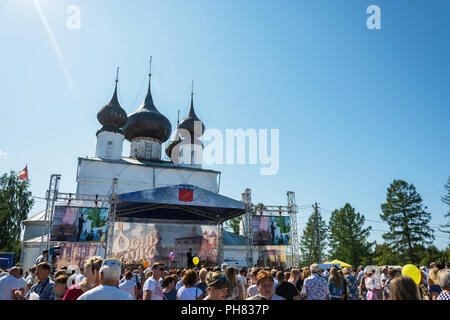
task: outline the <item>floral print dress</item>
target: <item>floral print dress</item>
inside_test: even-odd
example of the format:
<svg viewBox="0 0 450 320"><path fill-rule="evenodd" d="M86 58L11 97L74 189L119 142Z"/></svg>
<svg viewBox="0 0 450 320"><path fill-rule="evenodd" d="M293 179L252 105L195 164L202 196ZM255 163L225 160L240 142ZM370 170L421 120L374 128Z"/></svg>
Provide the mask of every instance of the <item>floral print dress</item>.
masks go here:
<svg viewBox="0 0 450 320"><path fill-rule="evenodd" d="M347 283L347 286L348 300L358 300L357 282L355 276L348 274L350 275L345 276L345 279Z"/></svg>

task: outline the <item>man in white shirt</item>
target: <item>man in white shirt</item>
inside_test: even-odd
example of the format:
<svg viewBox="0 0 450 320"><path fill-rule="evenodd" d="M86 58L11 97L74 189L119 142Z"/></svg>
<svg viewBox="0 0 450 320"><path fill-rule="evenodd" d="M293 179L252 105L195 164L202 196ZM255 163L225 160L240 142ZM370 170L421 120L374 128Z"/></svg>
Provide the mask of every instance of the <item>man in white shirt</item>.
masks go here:
<svg viewBox="0 0 450 320"><path fill-rule="evenodd" d="M12 268L11 268L8 275L1 278L0 279L0 300L12 300L14 299L13 295L14 289L21 289L21 285L23 288L23 283L18 280L21 278L20 271L18 267L14 267Z"/></svg>
<svg viewBox="0 0 450 320"><path fill-rule="evenodd" d="M117 288L119 281L121 273L121 264L119 260L115 259L105 259L102 264L102 266L100 269L100 285L86 292L80 296L77 300L132 300L132 298L128 292L121 290Z"/></svg>
<svg viewBox="0 0 450 320"><path fill-rule="evenodd" d="M155 262L152 267L153 276L147 279L143 287L143 300L163 300L163 290L160 281L161 278L164 273L165 268L164 264L159 262Z"/></svg>
<svg viewBox="0 0 450 320"><path fill-rule="evenodd" d="M25 290L26 288L25 292L26 294L35 283L37 278L36 275L36 271L37 269L35 265L30 269L30 271L29 275L25 278L27 284Z"/></svg>

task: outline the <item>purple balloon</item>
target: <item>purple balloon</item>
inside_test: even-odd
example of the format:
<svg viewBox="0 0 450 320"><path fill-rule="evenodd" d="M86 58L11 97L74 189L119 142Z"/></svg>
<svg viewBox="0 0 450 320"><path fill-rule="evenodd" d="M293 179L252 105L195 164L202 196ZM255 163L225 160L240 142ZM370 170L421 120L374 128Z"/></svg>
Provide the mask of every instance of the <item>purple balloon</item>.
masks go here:
<svg viewBox="0 0 450 320"><path fill-rule="evenodd" d="M169 256L171 263L173 261L175 256L174 252L170 252Z"/></svg>

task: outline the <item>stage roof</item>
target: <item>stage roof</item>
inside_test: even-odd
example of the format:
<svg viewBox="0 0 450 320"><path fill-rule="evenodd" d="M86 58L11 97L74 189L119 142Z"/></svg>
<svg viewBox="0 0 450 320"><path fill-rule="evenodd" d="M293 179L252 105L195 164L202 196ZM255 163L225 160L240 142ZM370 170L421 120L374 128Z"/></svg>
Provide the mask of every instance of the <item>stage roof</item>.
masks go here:
<svg viewBox="0 0 450 320"><path fill-rule="evenodd" d="M171 186L157 188L128 193L120 194L116 212L117 218L149 219L188 220L202 222L222 222L241 215L245 213L245 204L241 202L201 188L191 185L175 185Z"/></svg>

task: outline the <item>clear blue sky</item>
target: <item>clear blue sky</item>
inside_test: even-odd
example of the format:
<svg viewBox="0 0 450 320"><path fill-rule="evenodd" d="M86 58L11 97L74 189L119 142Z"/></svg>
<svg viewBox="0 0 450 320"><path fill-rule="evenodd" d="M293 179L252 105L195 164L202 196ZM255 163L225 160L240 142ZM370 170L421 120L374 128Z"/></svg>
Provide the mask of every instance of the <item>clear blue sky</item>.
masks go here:
<svg viewBox="0 0 450 320"><path fill-rule="evenodd" d="M77 156L95 155L96 131L101 127L96 118L97 111L109 101L113 91L116 66L120 66L119 101L127 113L134 112L144 99L149 56L153 55L152 74L152 89L156 106L175 124L179 108L183 117L188 112L191 79L195 81L196 112L207 128L280 129L280 170L276 176L261 176L257 165L208 166L222 172L221 193L237 199L247 186L252 189L253 202L286 205L286 190L295 191L298 206L320 203L323 215L327 220L332 210L348 202L370 220L379 221L380 205L385 201L387 188L394 179L403 179L415 185L432 215L432 226L444 223L447 207L440 201L449 172L450 66L449 52L450 2L446 0L424 1L333 1L236 1L196 1L39 0L38 4L47 22L47 27L32 0L2 0L0 4L1 76L0 172L19 171L28 163L32 193L43 198L51 173L62 173L61 192L75 192ZM373 3L381 7L381 30L368 30L366 8ZM81 9L81 29L67 29L67 9L72 3ZM450 243L448 238L437 231L436 245L441 249ZM298 217L300 233L311 210L301 210ZM45 207L45 201L37 200L32 215ZM387 230L386 224L370 222L375 230ZM381 231L372 231L371 240L382 241ZM123 153L128 156L129 145L127 141Z"/></svg>

